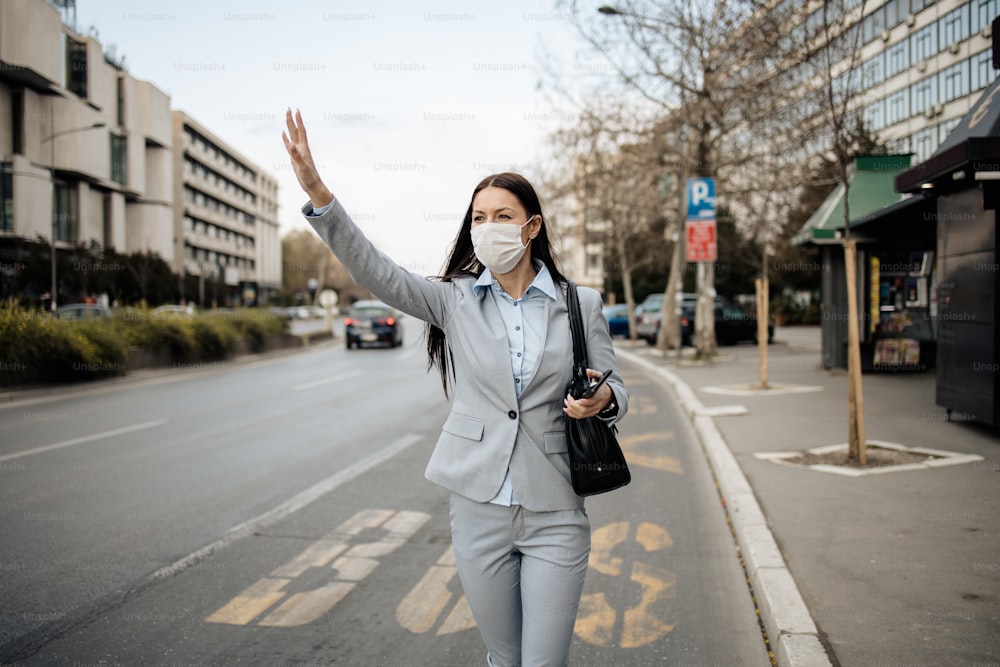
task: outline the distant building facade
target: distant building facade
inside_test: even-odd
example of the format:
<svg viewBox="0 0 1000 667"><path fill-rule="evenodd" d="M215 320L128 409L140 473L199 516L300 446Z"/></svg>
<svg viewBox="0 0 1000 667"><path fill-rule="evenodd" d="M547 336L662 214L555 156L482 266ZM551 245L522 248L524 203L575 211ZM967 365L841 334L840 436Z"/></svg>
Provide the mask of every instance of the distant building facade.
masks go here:
<svg viewBox="0 0 1000 667"><path fill-rule="evenodd" d="M175 255L180 258L177 270L191 276L222 281L226 285L226 302L247 304L266 303L270 294L281 287L281 250L277 217L277 181L183 111L173 111L175 229L177 244Z"/></svg>
<svg viewBox="0 0 1000 667"><path fill-rule="evenodd" d="M6 286L23 266L25 247L38 241L54 242L61 255L81 246L95 253L108 248L123 254L153 252L180 274L208 272L232 283L232 303L256 303L281 286L276 180L181 112L172 112L168 95L152 83L133 77L96 39L76 32L74 0L1 0L0 5L0 269ZM51 288L50 279L28 287L36 298ZM79 295L61 293L56 301L75 300Z"/></svg>

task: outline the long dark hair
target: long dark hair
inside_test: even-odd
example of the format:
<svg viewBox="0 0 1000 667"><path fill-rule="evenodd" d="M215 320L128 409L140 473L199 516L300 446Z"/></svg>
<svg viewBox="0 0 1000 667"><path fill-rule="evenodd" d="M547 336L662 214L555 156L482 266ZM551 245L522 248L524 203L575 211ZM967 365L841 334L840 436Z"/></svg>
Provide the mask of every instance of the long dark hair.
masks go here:
<svg viewBox="0 0 1000 667"><path fill-rule="evenodd" d="M486 187L499 187L513 194L525 209L529 219L536 214L542 218L540 230L529 246L531 259L541 261L547 268L556 284L566 284L566 279L559 270L551 248L546 223L537 194L527 179L516 173L504 172L485 177L474 189L469 206L455 240L443 275L438 278L443 281L451 281L461 276L478 277L485 268L475 254L471 239L472 206L476 195ZM454 379L454 361L443 330L428 323L427 331L428 370L435 366L439 368L444 394L448 396L449 376Z"/></svg>

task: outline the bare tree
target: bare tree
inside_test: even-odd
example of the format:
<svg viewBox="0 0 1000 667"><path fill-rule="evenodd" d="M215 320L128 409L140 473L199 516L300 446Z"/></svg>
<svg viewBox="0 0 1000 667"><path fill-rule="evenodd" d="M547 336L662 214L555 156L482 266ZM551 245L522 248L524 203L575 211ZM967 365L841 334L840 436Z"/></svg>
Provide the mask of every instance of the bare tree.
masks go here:
<svg viewBox="0 0 1000 667"><path fill-rule="evenodd" d="M768 97L768 86L777 84L773 51L782 29L782 17L753 0L712 0L696 3L659 3L647 0L624 0L615 7L603 6L598 11L614 21L582 9L580 2L567 1L572 22L582 36L611 63L619 80L644 100L659 105L673 122L676 153L681 156L674 168L679 186L690 176L719 177L728 165L746 161L739 148L751 152L759 150L753 141L723 143L735 133L748 133L746 113L754 108L747 98ZM714 325L714 263L700 263L695 343L700 355L709 356L716 352ZM676 252L664 300L664 318L672 317L676 311L675 298L683 264ZM665 347L670 341L666 335L659 342ZM720 197L727 196L720 183Z"/></svg>
<svg viewBox="0 0 1000 667"><path fill-rule="evenodd" d="M305 230L294 230L282 237L282 288L287 292L305 292L308 288L310 279L316 279L315 297L326 287L332 288L343 296L361 295L363 291L353 281L347 271L322 241L312 232Z"/></svg>
<svg viewBox="0 0 1000 667"><path fill-rule="evenodd" d="M595 240L615 257L613 266L620 272L630 324L630 337L635 338L634 296L632 282L633 271L652 260L649 252L653 221L658 214L658 173L657 156L651 151L650 130L623 105L607 101L582 110L578 124L553 132L550 141L553 149L563 161L567 160L573 165L560 182L547 183L551 194L570 200L580 220L578 244L586 245ZM605 259L604 269L612 268Z"/></svg>
<svg viewBox="0 0 1000 667"><path fill-rule="evenodd" d="M806 26L815 26L800 33L804 36L803 62L809 65L820 86L820 109L816 117L823 123L819 127L829 143L828 150L832 153L839 182L843 189L843 240L848 317L847 322L848 344L848 394L849 412L848 435L848 459L866 465L866 451L856 274L857 261L856 242L851 236L849 199L851 182L850 168L855 156L858 137L864 135L860 102L864 82L859 63L865 0L824 0L821 7L806 19Z"/></svg>

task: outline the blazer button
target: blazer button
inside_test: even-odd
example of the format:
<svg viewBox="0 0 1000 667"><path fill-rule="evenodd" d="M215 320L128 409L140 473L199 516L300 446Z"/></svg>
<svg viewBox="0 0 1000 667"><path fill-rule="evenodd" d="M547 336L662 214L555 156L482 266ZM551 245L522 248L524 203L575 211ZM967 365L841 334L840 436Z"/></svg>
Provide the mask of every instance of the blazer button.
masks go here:
<svg viewBox="0 0 1000 667"><path fill-rule="evenodd" d="M517 414L516 411L512 410L508 412L508 416L511 420L515 420L517 418Z"/></svg>

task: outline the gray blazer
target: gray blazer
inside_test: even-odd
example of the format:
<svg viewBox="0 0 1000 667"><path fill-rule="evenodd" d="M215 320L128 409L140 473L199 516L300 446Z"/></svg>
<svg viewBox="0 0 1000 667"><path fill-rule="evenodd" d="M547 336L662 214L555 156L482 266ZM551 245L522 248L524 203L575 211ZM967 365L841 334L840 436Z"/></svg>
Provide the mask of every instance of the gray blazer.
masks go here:
<svg viewBox="0 0 1000 667"><path fill-rule="evenodd" d="M474 501L489 502L499 490L509 467L516 501L533 512L582 508L583 500L571 488L563 409L563 400L573 361L567 308L564 296L548 304L543 349L535 369L518 398L515 389L504 325L493 299L475 292L473 278L460 278L450 282L428 279L406 270L375 249L336 199L332 207L320 216L313 216L310 202L302 208L305 217L348 270L355 281L393 307L443 329L453 356L455 375L452 407L426 469L426 478ZM608 381L619 407L615 422L627 413L628 395L620 376L599 292L579 286L581 312L587 332L587 348L590 368L614 371Z"/></svg>

